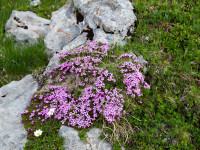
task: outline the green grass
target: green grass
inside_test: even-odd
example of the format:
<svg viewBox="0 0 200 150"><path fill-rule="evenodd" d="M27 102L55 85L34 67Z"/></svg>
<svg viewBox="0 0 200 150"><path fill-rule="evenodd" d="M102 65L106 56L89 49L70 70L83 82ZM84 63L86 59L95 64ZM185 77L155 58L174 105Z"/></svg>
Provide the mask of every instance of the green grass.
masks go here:
<svg viewBox="0 0 200 150"><path fill-rule="evenodd" d="M1 53L0 51L1 56L0 63L0 86L7 84L11 81L14 80L18 80L25 75L34 72L34 70L40 67L46 66L48 61L46 55L45 50L45 46L43 41L39 41L37 44L33 45L26 45L22 47L15 45L13 39L11 39L4 37L2 40L1 47L0 45Z"/></svg>
<svg viewBox="0 0 200 150"><path fill-rule="evenodd" d="M134 35L127 45L123 47L116 47L116 53L124 53L133 52L138 55L142 55L148 62L148 72L145 74L147 82L151 85L151 90L145 90L143 97L137 98L130 103L126 107L127 112L124 118L119 122L109 125L104 122L98 123L94 126L104 127L104 131L110 135L108 140L112 142L115 150L121 149L121 146L131 150L136 149L173 149L183 149L194 150L200 148L200 57L200 2L197 0L164 0L160 1L148 0L136 0L132 3L135 8L135 13L138 19ZM6 76L0 81L4 84L17 77L12 74L26 73L36 68L35 65L22 69L23 63L17 61L21 56L14 45L12 40L4 38L4 26L13 9L27 10L32 9L40 15L49 18L50 11L60 7L63 1L57 1L56 7L52 8L56 1L42 2L46 5L36 8L27 7L29 2L21 0L15 1L4 0L0 5L0 21L0 58L0 68ZM57 135L60 126L60 122L47 122L38 125L45 133L40 137L36 138L30 137L25 149L62 149L63 139ZM42 55L37 50L44 48L42 42L36 46L39 48L30 47L23 49L24 53L24 59L27 64L29 59L27 50L34 49L35 53ZM140 99L144 104L134 107L132 106ZM107 63L106 67L111 71L114 70L113 65ZM142 36L149 36L149 41L142 39ZM12 56L12 61L8 62L3 60L9 60ZM190 65L193 60L194 65ZM44 62L42 58L41 64ZM1 67L2 65L7 67Z"/></svg>
<svg viewBox="0 0 200 150"><path fill-rule="evenodd" d="M51 18L51 13L57 10L63 6L67 1L71 1L69 0L47 0L49 1L45 0L39 0L41 1L41 5L39 5L36 7L28 5L24 6L18 8L17 10L24 11L30 11L30 10L38 15L38 16L49 19Z"/></svg>
<svg viewBox="0 0 200 150"><path fill-rule="evenodd" d="M2 0L0 4L0 59L0 87L4 85L9 83L14 80L19 80L24 76L33 72L34 72L35 69L43 67L47 65L48 61L47 62L47 57L45 53L45 46L43 40L41 40L36 44L31 46L31 45L22 46L15 44L14 40L11 38L6 37L5 32L5 25L10 16L12 12L12 10L31 11L35 12L39 16L49 19L50 19L51 13L59 8L66 3L66 0L41 0L41 5L36 7L32 7L30 6L30 2L27 0Z"/></svg>
<svg viewBox="0 0 200 150"><path fill-rule="evenodd" d="M38 66L42 66L46 65L47 61L46 55L45 52L45 46L43 41L39 41L37 44L33 45L26 45L21 48L20 46L15 45L12 39L3 38L4 41L1 46L2 46L2 53L0 53L4 56L2 60L1 58L1 64L3 64L3 68L0 69L7 71L5 72L9 74L15 73L13 74L29 73L33 70L37 68Z"/></svg>
<svg viewBox="0 0 200 150"><path fill-rule="evenodd" d="M151 85L151 91L145 91L144 96L136 99L143 101L143 104L130 111L126 118L134 130L134 134L128 136L128 142L125 143L127 149L199 149L200 147L199 127L200 101L200 75L199 71L200 63L200 20L199 15L200 1L180 1L176 0L168 1L159 1L159 2L151 0L145 1L141 0L137 0L133 2L138 20L133 41L122 49L125 51L132 51L139 55L143 55L146 60L148 61L149 69L146 75L148 81ZM142 36L150 36L150 41L142 40ZM122 143L126 140L121 138L119 143ZM192 61L196 63L192 67L191 63ZM119 145L117 141L115 146Z"/></svg>

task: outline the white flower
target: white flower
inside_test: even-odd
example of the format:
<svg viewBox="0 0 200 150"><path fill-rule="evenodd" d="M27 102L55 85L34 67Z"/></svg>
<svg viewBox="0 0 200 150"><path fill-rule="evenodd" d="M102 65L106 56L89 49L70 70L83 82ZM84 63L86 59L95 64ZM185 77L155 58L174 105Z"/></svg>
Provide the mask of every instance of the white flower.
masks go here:
<svg viewBox="0 0 200 150"><path fill-rule="evenodd" d="M36 130L34 133L35 136L37 137L41 135L42 133L43 132L39 129L40 130Z"/></svg>
<svg viewBox="0 0 200 150"><path fill-rule="evenodd" d="M54 108L50 109L50 111L48 113L49 117L51 115L53 115L55 108Z"/></svg>

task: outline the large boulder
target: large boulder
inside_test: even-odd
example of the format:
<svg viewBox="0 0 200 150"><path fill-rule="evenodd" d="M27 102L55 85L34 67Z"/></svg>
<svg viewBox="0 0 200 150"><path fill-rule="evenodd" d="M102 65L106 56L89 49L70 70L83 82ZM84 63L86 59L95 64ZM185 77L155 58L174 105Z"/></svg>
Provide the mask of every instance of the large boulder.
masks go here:
<svg viewBox="0 0 200 150"><path fill-rule="evenodd" d="M52 13L52 16L50 26L50 31L45 38L45 43L47 48L47 52L49 59L53 57L53 53L61 51L61 50L75 39L79 35L85 32L89 33L87 34L87 40L91 40L105 42L110 43L117 43L121 45L126 44L126 38L132 35L134 31L135 21L136 21L136 17L133 12L133 6L129 0L96 0L92 1L86 0L74 0L74 3L70 3L64 6L57 11Z"/></svg>
<svg viewBox="0 0 200 150"><path fill-rule="evenodd" d="M14 36L17 42L21 43L25 42L31 44L33 44L37 42L38 38L40 38L45 37L48 32L49 28L50 21L46 19L39 17L34 13L29 11L19 11L13 10L11 15L9 19L6 24L5 29L8 35Z"/></svg>
<svg viewBox="0 0 200 150"><path fill-rule="evenodd" d="M0 142L0 149L5 150L22 150L25 145L27 133L22 122L21 121L21 112L24 112L26 107L30 104L30 99L34 92L36 92L38 86L36 82L31 75L28 75L19 81L14 81L7 85L3 86L0 90Z"/></svg>
<svg viewBox="0 0 200 150"><path fill-rule="evenodd" d="M100 140L99 137L101 134L102 136L102 132L101 130L97 128L93 128L88 132L87 133L87 144L85 141L81 141L79 135L78 136L78 131L71 127L63 126L62 125L59 131L59 135L63 136L65 139L64 147L68 150L112 150L112 146L108 142L104 140Z"/></svg>
<svg viewBox="0 0 200 150"><path fill-rule="evenodd" d="M122 42L126 38L128 33L133 35L136 18L136 17L133 12L133 7L130 1L128 0L97 0L93 1L85 0L74 0L74 4L78 11L83 15L85 24L89 24L87 25L93 30L95 37L94 41L95 40L99 40L110 43ZM101 35L101 38L98 38L99 35Z"/></svg>

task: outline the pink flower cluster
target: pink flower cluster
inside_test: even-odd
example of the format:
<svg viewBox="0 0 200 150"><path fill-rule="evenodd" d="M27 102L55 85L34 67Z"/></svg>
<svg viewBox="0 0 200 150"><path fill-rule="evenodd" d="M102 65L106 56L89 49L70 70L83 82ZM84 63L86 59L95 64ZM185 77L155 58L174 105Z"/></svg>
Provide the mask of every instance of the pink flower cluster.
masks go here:
<svg viewBox="0 0 200 150"><path fill-rule="evenodd" d="M131 62L125 62L120 66L119 66L121 74L122 72L124 77L123 83L127 86L127 87L126 91L127 90L126 94L129 95L134 98L135 96L136 93L138 96L142 96L141 89L141 87L148 88L149 90L150 86L144 81L144 75L139 71L142 67L142 65L140 64L137 65Z"/></svg>
<svg viewBox="0 0 200 150"><path fill-rule="evenodd" d="M89 42L89 41L84 44L86 45L83 45L76 49L72 51L62 52L64 53L59 53L59 58L69 58L77 56L90 56L101 59L110 54L112 57L114 47L110 47L108 43L102 42L99 44L99 43L95 41Z"/></svg>
<svg viewBox="0 0 200 150"><path fill-rule="evenodd" d="M54 86L49 87L49 92L39 95L34 95L33 101L42 100L44 101L35 107L39 109L34 110L30 113L29 120L31 120L36 116L39 118L45 118L41 120L42 122L49 118L52 118L52 115L48 115L49 109L55 109L53 117L61 121L63 125L67 121L70 126L77 126L80 128L88 127L93 123L101 113L109 123L116 120L116 117L120 118L122 114L123 108L124 99L122 94L120 94L121 90L116 88L108 90L106 89L103 91L97 87L93 87L88 85L84 90L84 94L82 94L77 100L73 91L68 91L66 87ZM26 110L23 114L27 114L29 112ZM49 104L50 108L46 106ZM32 125L34 125L34 123L32 120Z"/></svg>
<svg viewBox="0 0 200 150"><path fill-rule="evenodd" d="M60 53L59 57L66 61L57 67L50 71L49 78L51 79L51 83L49 85L48 91L39 94L35 94L31 100L39 104L31 103L31 107L35 108L31 111L27 110L21 115L28 115L32 125L36 124L35 123L33 118L37 118L43 122L47 119L52 118L60 120L63 124L67 124L71 126L77 126L80 128L85 128L90 126L94 120L98 120L99 115L102 115L108 123L116 120L120 120L121 116L126 113L123 109L124 98L122 93L126 92L127 95L131 95L134 98L136 93L138 96L142 96L141 88L151 88L144 80L144 75L139 71L142 67L142 65L138 64L137 57L133 54L125 54L120 56L117 60L130 58L134 59L134 63L130 62L125 62L118 67L119 72L123 74L123 82L126 86L126 89L122 89L114 88L117 83L113 73L104 68L99 68L99 66L102 62L105 57L113 56L113 48L115 47L110 48L109 44L103 42L99 44L94 41L92 42L86 42L86 44L73 51L69 51L64 53ZM54 82L65 82L70 74L78 76L80 80L78 84L79 89L59 86L55 86ZM77 96L77 91L79 93Z"/></svg>
<svg viewBox="0 0 200 150"><path fill-rule="evenodd" d="M54 70L50 72L50 78L52 79L55 77L59 77L59 82L61 82L66 78L69 73L73 73L77 75L76 76L82 77L83 79L80 83L79 81L79 85L82 86L86 85L88 81L88 77L96 77L95 85L100 88L103 87L105 88L105 84L104 82L105 78L107 81L113 82L117 81L114 78L114 77L113 73L109 73L108 70L107 70L103 68L98 68L97 66L101 61L100 59L91 57L90 56L86 56L84 57L80 57L70 58L70 60L63 63L56 68L54 68Z"/></svg>
<svg viewBox="0 0 200 150"><path fill-rule="evenodd" d="M137 56L134 54L124 54L120 55L117 59L119 60L123 58L128 59L126 58L130 58L134 59L135 64L137 62L138 62Z"/></svg>
<svg viewBox="0 0 200 150"><path fill-rule="evenodd" d="M78 76L85 76L89 74L90 73L92 73L99 68L96 67L99 62L102 60L94 58L90 56L86 56L84 57L80 57L70 58L70 60L63 63L56 68L52 69L54 70L50 72L50 77L51 79L58 75L59 73L61 81L60 82L64 79L65 79L65 75L67 75L67 73L74 73ZM60 71L60 73L57 72Z"/></svg>

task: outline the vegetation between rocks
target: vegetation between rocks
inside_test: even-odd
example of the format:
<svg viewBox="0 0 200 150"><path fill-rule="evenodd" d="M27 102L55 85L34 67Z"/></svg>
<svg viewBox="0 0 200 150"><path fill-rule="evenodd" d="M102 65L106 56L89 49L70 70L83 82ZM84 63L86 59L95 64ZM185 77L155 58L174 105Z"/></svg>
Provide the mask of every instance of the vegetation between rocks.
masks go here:
<svg viewBox="0 0 200 150"><path fill-rule="evenodd" d="M126 113L119 117L120 121L115 119L109 124L101 118L106 117L99 114L99 122L92 125L103 128L105 134L101 138L107 137L107 140L113 143L113 148L116 150L124 147L131 150L136 149L199 149L200 145L200 128L199 118L200 80L200 75L199 71L200 63L200 38L200 19L198 15L200 8L200 2L197 0L192 1L188 0L155 1L151 0L136 0L132 2L135 9L135 13L138 19L134 35L125 47L115 46L113 52L118 56L125 53L133 52L137 55L142 55L148 62L148 70L145 74L147 83L151 86L150 90L143 90L143 96L133 98L129 101L125 100L123 107ZM33 136L34 128L29 130L28 141L25 149L63 149L62 145L65 140L57 135L59 129L62 123L58 120L48 119L43 122L32 122L33 120L28 121L24 114L23 119L25 123L25 128L27 129L34 124L35 129L40 129L44 132L38 137ZM1 5L0 14L3 21L0 24L0 34L1 38L5 39L4 30L5 21L10 17L11 10L19 8L23 1L18 0L14 5L6 0L5 5ZM100 67L105 68L115 76L117 76L116 67L112 57L106 57ZM3 57L2 52L5 52L6 48L5 41L1 39L0 54L0 64L2 64L2 58L9 56L7 55ZM121 88L122 84L117 84L113 83L104 88L108 89L115 88ZM73 89L75 96L79 96L79 91ZM32 111L36 105L34 104L28 108ZM9 71L2 71L11 78ZM39 98L37 95L33 101L39 102ZM7 77L0 75L1 81ZM3 67L2 70L10 70L6 67ZM42 16L47 16L41 10ZM24 2L26 8L29 4ZM55 5L62 4L58 1ZM82 134L86 129L81 129ZM34 8L38 11L40 9ZM43 9L46 9L46 5ZM7 82L3 82L5 85Z"/></svg>

